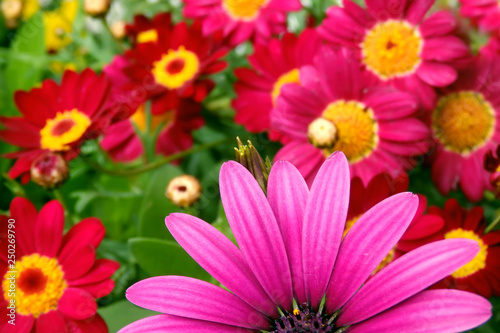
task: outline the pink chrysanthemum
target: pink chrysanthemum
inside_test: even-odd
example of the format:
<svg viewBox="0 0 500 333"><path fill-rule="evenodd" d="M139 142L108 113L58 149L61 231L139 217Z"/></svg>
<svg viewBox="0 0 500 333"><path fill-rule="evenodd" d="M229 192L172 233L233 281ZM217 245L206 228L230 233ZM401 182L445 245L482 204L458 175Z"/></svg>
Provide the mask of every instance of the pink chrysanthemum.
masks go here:
<svg viewBox="0 0 500 333"><path fill-rule="evenodd" d="M235 122L244 125L249 132L258 132L269 131L269 135L272 140L277 140L282 135L270 127L270 113L275 104L283 85L291 83L299 83L299 70L302 66L311 64L322 42L313 29L305 29L298 38L293 34L287 33L280 39L273 39L267 44L257 44L253 55L247 58L254 69L240 68L235 70L235 74L238 80L235 84L235 89L238 96L232 104L236 111Z"/></svg>
<svg viewBox="0 0 500 333"><path fill-rule="evenodd" d="M300 76L301 85L291 84L283 87L277 106L271 114L271 120L274 127L293 140L282 148L276 155L275 160L288 160L296 166L309 183L327 156L336 150L342 150L350 162L351 176L359 176L365 185L378 173L387 172L393 176L397 176L412 167L414 163L408 157L425 153L428 148L429 130L425 124L416 118L418 102L414 96L408 93L398 91L390 87L370 87L366 76L367 72L362 70L358 61L349 58L347 49L333 51L325 47L315 59L314 66L306 66L301 69Z"/></svg>
<svg viewBox="0 0 500 333"><path fill-rule="evenodd" d="M437 187L444 195L459 185L470 201L478 201L482 198L484 190L491 188L489 181L489 173L483 167L484 156L490 150L495 150L500 142L500 129L498 121L500 116L500 56L479 55L468 69L460 73L458 81L441 96L435 109L432 114L432 124L433 134L437 146L434 154L432 168L432 178Z"/></svg>
<svg viewBox="0 0 500 333"><path fill-rule="evenodd" d="M461 5L460 9L460 13L465 17L471 18L478 23L480 29L489 32L495 32L500 33L500 5L498 0L460 0Z"/></svg>
<svg viewBox="0 0 500 333"><path fill-rule="evenodd" d="M184 0L185 6L183 12L184 16L188 18L199 18L203 20L203 32L205 36L210 35L216 31L222 30L230 45L234 46L249 39L252 39L258 42L264 42L274 35L284 32L286 29L286 16L287 12L299 10L302 8L299 0L207 0L203 1L195 0Z"/></svg>
<svg viewBox="0 0 500 333"><path fill-rule="evenodd" d="M108 295L114 289L114 281L110 278L120 265L116 261L105 259L96 259L95 251L104 237L105 229L101 222L95 218L84 219L73 227L63 236L64 222L64 211L62 205L55 200L48 203L39 211L25 198L15 198L10 205L10 218L0 215L0 247L2 251L0 257L0 269L2 284L0 331L4 333L90 332L107 333L108 329L103 319L96 313L97 305L95 299ZM15 326L7 322L14 318ZM14 308L14 316L8 316L13 312L10 308ZM15 235L13 244L11 235ZM15 249L15 258L11 257Z"/></svg>
<svg viewBox="0 0 500 333"><path fill-rule="evenodd" d="M221 196L228 220L238 243L238 247L211 225L195 217L183 214L172 214L165 219L170 232L190 255L229 291L204 281L180 276L155 277L139 282L127 290L127 298L135 304L164 314L140 320L122 329L120 333L161 331L232 332L268 332L279 333L295 331L324 332L407 332L457 332L474 327L486 321L491 315L491 306L485 298L463 291L449 290L422 291L426 288L473 258L478 251L477 242L465 239L444 240L417 249L396 260L370 279L371 274L407 228L418 206L418 198L409 192L390 197L364 214L342 241L349 196L349 166L344 155L338 152L324 163L310 191L301 175L289 162L276 162L269 177L267 199L254 177L242 166L231 161L222 166L220 178Z"/></svg>
<svg viewBox="0 0 500 333"><path fill-rule="evenodd" d="M450 11L440 11L425 19L425 15L436 0L401 1L381 0L366 0L367 9L362 8L350 0L344 0L344 7L330 7L327 12L327 17L319 28L317 32L329 41L353 48L355 55L359 57L370 72L381 80L393 85L401 90L411 92L417 96L426 109L433 109L436 97L433 87L444 87L454 82L457 76L456 66L468 58L470 53L466 44L452 34L458 24Z"/></svg>

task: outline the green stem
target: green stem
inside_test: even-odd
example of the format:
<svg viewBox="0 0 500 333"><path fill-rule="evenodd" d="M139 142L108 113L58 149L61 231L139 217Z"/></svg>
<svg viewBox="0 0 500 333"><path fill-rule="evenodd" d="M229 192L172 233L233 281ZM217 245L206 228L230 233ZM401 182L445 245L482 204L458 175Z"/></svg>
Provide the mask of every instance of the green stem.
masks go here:
<svg viewBox="0 0 500 333"><path fill-rule="evenodd" d="M101 22L104 27L108 33L115 42L120 52L123 53L125 52L125 49L121 42L115 38L107 21L104 15L101 18Z"/></svg>
<svg viewBox="0 0 500 333"><path fill-rule="evenodd" d="M488 233L494 229L500 222L500 212L496 217L494 221L490 224L489 224L485 230L484 234Z"/></svg>
<svg viewBox="0 0 500 333"><path fill-rule="evenodd" d="M85 162L90 166L96 170L100 172L112 175L121 176L130 176L140 174L147 171L153 170L164 165L173 161L190 155L194 153L215 147L225 143L232 142L228 139L224 139L195 147L178 153L172 154L156 161L135 169L123 170L113 170L107 169L97 164L92 161L87 157L83 155L80 155Z"/></svg>
<svg viewBox="0 0 500 333"><path fill-rule="evenodd" d="M62 193L59 188L55 188L52 190L55 197L61 204L62 205L65 212L65 215L70 223L71 227L72 226L75 224L72 216L69 211L68 206L64 197L62 194Z"/></svg>

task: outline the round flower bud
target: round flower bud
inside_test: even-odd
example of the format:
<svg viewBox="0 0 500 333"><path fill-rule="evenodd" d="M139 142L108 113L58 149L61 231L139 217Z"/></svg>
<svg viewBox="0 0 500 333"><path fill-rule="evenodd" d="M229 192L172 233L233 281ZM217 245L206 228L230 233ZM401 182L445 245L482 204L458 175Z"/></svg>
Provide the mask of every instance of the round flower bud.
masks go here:
<svg viewBox="0 0 500 333"><path fill-rule="evenodd" d="M98 16L105 15L109 9L111 0L85 0L84 3L84 11L89 15L94 16Z"/></svg>
<svg viewBox="0 0 500 333"><path fill-rule="evenodd" d="M7 22L17 21L17 19L21 17L23 5L21 0L4 0L1 4L1 10L2 14Z"/></svg>
<svg viewBox="0 0 500 333"><path fill-rule="evenodd" d="M119 40L123 39L126 35L126 22L124 21L116 21L112 23L110 27L110 30L114 38Z"/></svg>
<svg viewBox="0 0 500 333"><path fill-rule="evenodd" d="M311 143L316 147L321 148L331 148L335 143L337 139L337 129L334 123L324 118L318 118L308 125L308 138Z"/></svg>
<svg viewBox="0 0 500 333"><path fill-rule="evenodd" d="M188 175L183 175L173 178L169 183L165 193L166 197L170 200L176 205L182 207L187 207L192 205L198 200L201 195L202 189L200 182L195 177Z"/></svg>
<svg viewBox="0 0 500 333"><path fill-rule="evenodd" d="M67 162L60 154L50 152L43 154L32 163L31 170L31 180L42 187L50 189L60 185L68 178L69 172L69 168Z"/></svg>

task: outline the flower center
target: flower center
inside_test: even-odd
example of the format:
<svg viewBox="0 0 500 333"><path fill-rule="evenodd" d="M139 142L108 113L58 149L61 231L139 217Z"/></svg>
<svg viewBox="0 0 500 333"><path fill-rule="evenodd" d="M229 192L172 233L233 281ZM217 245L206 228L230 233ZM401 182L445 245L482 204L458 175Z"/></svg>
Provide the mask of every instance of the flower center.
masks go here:
<svg viewBox="0 0 500 333"><path fill-rule="evenodd" d="M40 132L41 140L41 148L53 151L61 151L68 150L71 148L68 144L72 143L81 138L91 124L90 118L85 114L75 109L70 111L58 112L55 118L51 119L47 119L46 124Z"/></svg>
<svg viewBox="0 0 500 333"><path fill-rule="evenodd" d="M486 265L486 260L488 252L488 247L482 240L479 236L472 231L459 228L457 228L446 233L444 236L445 239L458 238L466 238L474 240L479 243L480 250L476 256L468 263L460 268L452 274L452 277L457 278L463 278L473 274L483 269Z"/></svg>
<svg viewBox="0 0 500 333"><path fill-rule="evenodd" d="M41 315L57 308L58 301L62 296L67 284L64 278L64 274L56 258L50 258L36 254L23 257L17 261L13 270L14 273L7 272L4 276L2 286L5 300L10 302L11 298L15 300L16 310L19 314L26 315L32 315L36 318Z"/></svg>
<svg viewBox="0 0 500 333"><path fill-rule="evenodd" d="M230 16L236 19L243 20L253 20L258 14L260 9L266 4L267 0L223 0L222 6Z"/></svg>
<svg viewBox="0 0 500 333"><path fill-rule="evenodd" d="M158 115L151 115L151 122L149 132L149 134L155 134L159 127L162 129L169 125L174 119L174 111L167 111L162 114ZM143 132L146 132L147 128L147 116L145 110L144 105L141 105L131 117L131 121Z"/></svg>
<svg viewBox="0 0 500 333"><path fill-rule="evenodd" d="M300 84L299 74L299 70L298 69L294 69L280 76L273 86L272 95L273 106L274 105L276 105L276 101L281 91L283 85L287 84L292 83Z"/></svg>
<svg viewBox="0 0 500 333"><path fill-rule="evenodd" d="M285 312L283 316L275 321L271 326L269 333L279 333L300 332L323 333L331 332L329 333L337 332L337 328L333 322L333 318L320 312L316 313L312 311L306 306L299 306L299 309L294 309L292 313Z"/></svg>
<svg viewBox="0 0 500 333"><path fill-rule="evenodd" d="M421 53L423 42L420 32L411 25L403 21L389 20L378 24L367 33L364 40L361 45L363 57L363 61L369 69L383 79L388 79L399 76L403 76L413 72L417 68L421 61Z"/></svg>
<svg viewBox="0 0 500 333"><path fill-rule="evenodd" d="M485 100L481 93L468 91L450 94L440 99L436 108L433 113L433 129L435 137L450 151L466 155L482 147L486 141L490 139L494 132L495 126L495 111L489 102Z"/></svg>
<svg viewBox="0 0 500 333"><path fill-rule="evenodd" d="M143 31L138 34L136 40L138 44L150 42L156 42L158 39L158 34L156 29L148 29L150 30Z"/></svg>
<svg viewBox="0 0 500 333"><path fill-rule="evenodd" d="M152 72L157 83L164 86L168 89L174 89L182 87L187 82L193 79L198 72L200 63L196 54L187 50L181 45L177 51L169 50L167 54L163 54L161 59L153 63L153 67Z"/></svg>
<svg viewBox="0 0 500 333"><path fill-rule="evenodd" d="M372 151L376 148L378 141L377 133L378 129L372 110L365 107L362 103L354 101L345 101L341 100L329 104L323 112L322 117L335 125L337 138L332 148L325 148L325 155L329 156L334 150L341 150L346 156L350 163L354 163L370 155ZM312 132L311 135L316 135Z"/></svg>

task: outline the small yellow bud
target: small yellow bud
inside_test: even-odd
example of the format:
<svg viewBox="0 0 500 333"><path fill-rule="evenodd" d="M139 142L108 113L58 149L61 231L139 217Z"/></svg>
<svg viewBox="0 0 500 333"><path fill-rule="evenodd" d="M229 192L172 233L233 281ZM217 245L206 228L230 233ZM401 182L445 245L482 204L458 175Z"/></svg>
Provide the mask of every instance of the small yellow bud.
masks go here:
<svg viewBox="0 0 500 333"><path fill-rule="evenodd" d="M89 15L94 16L98 16L105 15L109 9L111 0L85 0L84 3L84 11Z"/></svg>
<svg viewBox="0 0 500 333"><path fill-rule="evenodd" d="M318 118L308 125L308 138L311 143L316 147L321 148L331 148L335 143L337 139L337 129L334 123L324 118Z"/></svg>
<svg viewBox="0 0 500 333"><path fill-rule="evenodd" d="M190 175L184 175L173 178L168 185L165 193L166 197L170 200L176 205L182 207L186 207L190 206L196 202L200 197L202 192L202 188L200 182L194 177Z"/></svg>
<svg viewBox="0 0 500 333"><path fill-rule="evenodd" d="M111 24L110 28L111 34L112 32L113 37L119 40L123 39L126 35L126 22L124 21L116 21Z"/></svg>
<svg viewBox="0 0 500 333"><path fill-rule="evenodd" d="M20 18L22 13L23 5L21 0L4 0L1 4L1 10L2 14L6 20L8 22L15 21L19 18Z"/></svg>

